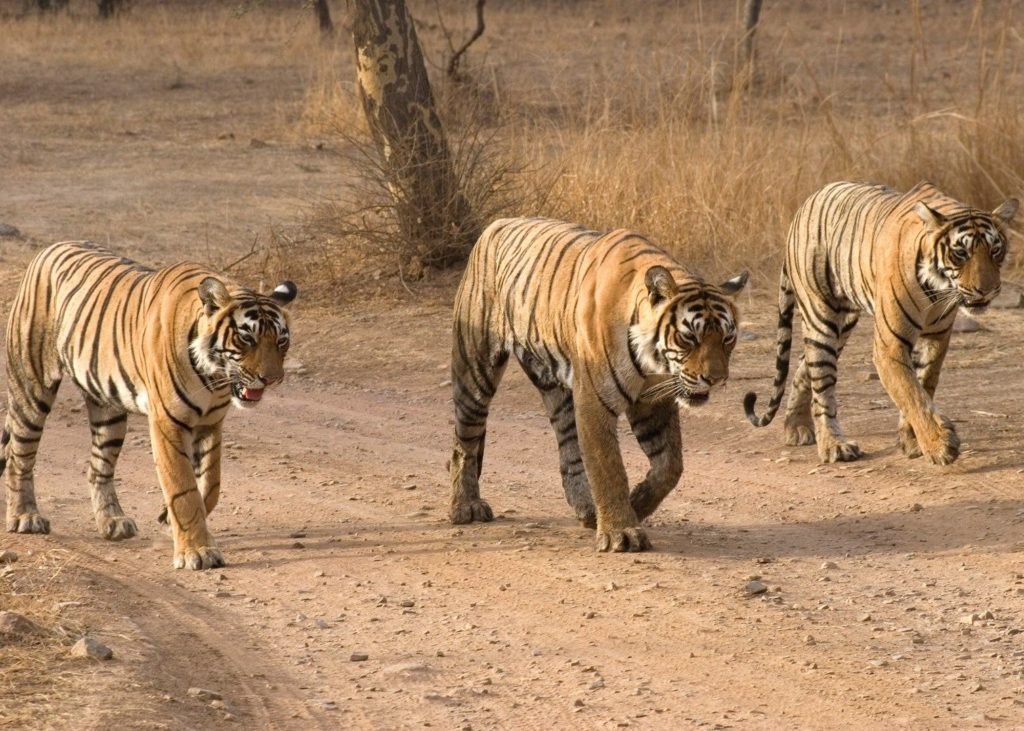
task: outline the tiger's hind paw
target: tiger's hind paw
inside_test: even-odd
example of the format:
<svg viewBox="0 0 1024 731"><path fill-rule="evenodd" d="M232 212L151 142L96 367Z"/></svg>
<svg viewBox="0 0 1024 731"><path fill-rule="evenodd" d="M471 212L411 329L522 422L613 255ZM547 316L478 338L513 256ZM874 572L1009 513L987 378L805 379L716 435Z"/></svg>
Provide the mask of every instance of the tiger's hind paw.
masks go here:
<svg viewBox="0 0 1024 731"><path fill-rule="evenodd" d="M17 514L7 519L6 523L7 531L12 532L30 534L48 534L50 531L50 525L49 520L40 515L38 512Z"/></svg>
<svg viewBox="0 0 1024 731"><path fill-rule="evenodd" d="M138 532L136 524L132 519L122 515L123 516L98 516L97 521L98 528L102 537L108 540L114 541L118 541L130 538L136 536Z"/></svg>
<svg viewBox="0 0 1024 731"><path fill-rule="evenodd" d="M898 436L898 442L902 452L905 456L911 459L915 459L921 457L923 453L912 427L908 424L900 426Z"/></svg>
<svg viewBox="0 0 1024 731"><path fill-rule="evenodd" d="M490 522L494 520L493 512L488 503L481 499L477 498L467 502L454 504L451 506L449 515L451 524L465 524L473 522Z"/></svg>
<svg viewBox="0 0 1024 731"><path fill-rule="evenodd" d="M816 440L814 431L812 427L804 425L798 425L794 426L787 426L785 431L786 435L785 444L788 446L804 446L814 444Z"/></svg>

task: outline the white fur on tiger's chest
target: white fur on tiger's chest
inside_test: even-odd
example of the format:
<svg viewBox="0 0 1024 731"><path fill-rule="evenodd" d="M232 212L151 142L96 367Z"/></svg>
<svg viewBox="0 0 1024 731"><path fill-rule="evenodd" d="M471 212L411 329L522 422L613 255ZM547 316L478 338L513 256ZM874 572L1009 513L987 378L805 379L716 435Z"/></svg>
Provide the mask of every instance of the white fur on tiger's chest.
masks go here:
<svg viewBox="0 0 1024 731"><path fill-rule="evenodd" d="M148 415L149 411L149 401L148 394L144 389L140 389L134 396L134 402L139 414Z"/></svg>

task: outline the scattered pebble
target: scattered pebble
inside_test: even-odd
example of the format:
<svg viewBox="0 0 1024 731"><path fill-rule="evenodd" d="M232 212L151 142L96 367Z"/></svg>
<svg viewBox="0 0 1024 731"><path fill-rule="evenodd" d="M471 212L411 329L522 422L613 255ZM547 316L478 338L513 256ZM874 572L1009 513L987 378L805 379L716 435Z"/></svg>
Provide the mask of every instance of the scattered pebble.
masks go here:
<svg viewBox="0 0 1024 731"><path fill-rule="evenodd" d="M758 595L767 592L768 588L767 585L762 582L757 580L747 582L743 590L750 596Z"/></svg>
<svg viewBox="0 0 1024 731"><path fill-rule="evenodd" d="M21 233L19 229L13 225L5 224L0 223L0 237L20 237Z"/></svg>
<svg viewBox="0 0 1024 731"><path fill-rule="evenodd" d="M99 660L110 660L113 656L113 651L107 646L91 637L83 637L77 641L71 650L71 656L76 657L89 658Z"/></svg>
<svg viewBox="0 0 1024 731"><path fill-rule="evenodd" d="M0 553L0 563L9 564L17 562L18 558L18 554L12 550L5 550Z"/></svg>
<svg viewBox="0 0 1024 731"><path fill-rule="evenodd" d="M360 662L368 660L369 656L365 653L352 653L350 657L350 662Z"/></svg>
<svg viewBox="0 0 1024 731"><path fill-rule="evenodd" d="M190 687L187 692L189 696L205 701L215 701L224 700L221 694L215 691L198 687Z"/></svg>
<svg viewBox="0 0 1024 731"><path fill-rule="evenodd" d="M37 633L40 629L36 624L23 615L10 611L0 611L0 637L16 638Z"/></svg>
<svg viewBox="0 0 1024 731"><path fill-rule="evenodd" d="M981 325L975 318L961 310L958 313L952 328L953 332L962 333L970 333L980 331L984 329Z"/></svg>
<svg viewBox="0 0 1024 731"><path fill-rule="evenodd" d="M387 675L411 675L424 674L429 672L430 668L427 664L420 662L411 661L394 664L383 668L381 672Z"/></svg>
<svg viewBox="0 0 1024 731"><path fill-rule="evenodd" d="M821 570L835 570L839 568L838 564L833 561L825 561L821 566Z"/></svg>

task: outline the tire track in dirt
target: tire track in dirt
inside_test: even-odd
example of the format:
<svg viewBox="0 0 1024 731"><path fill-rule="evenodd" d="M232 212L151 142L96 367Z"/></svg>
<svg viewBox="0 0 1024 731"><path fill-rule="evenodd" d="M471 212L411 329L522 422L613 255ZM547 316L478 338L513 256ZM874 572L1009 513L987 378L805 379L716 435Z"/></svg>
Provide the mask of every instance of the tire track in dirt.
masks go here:
<svg viewBox="0 0 1024 731"><path fill-rule="evenodd" d="M245 727L286 731L293 729L334 728L323 715L310 705L310 699L293 689L297 684L290 671L269 659L275 656L272 647L261 653L246 650L244 644L250 639L231 612L206 600L195 590L182 589L169 585L174 579L172 572L159 573L142 568L127 575L116 571L116 565L99 556L83 541L61 536L54 541L74 554L79 567L89 571L98 586L106 586L117 599L116 609L138 628L141 640L151 643L154 653L140 674L143 679L161 677L174 682L173 697L188 703L187 688L195 686L221 693L229 709ZM225 720L210 712L210 722Z"/></svg>

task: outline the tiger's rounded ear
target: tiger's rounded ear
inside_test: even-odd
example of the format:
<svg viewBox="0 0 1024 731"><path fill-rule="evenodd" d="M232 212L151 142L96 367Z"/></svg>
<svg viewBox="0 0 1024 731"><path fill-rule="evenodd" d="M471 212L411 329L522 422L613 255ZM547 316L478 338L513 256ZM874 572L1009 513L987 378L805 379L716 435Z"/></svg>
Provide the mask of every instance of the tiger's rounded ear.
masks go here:
<svg viewBox="0 0 1024 731"><path fill-rule="evenodd" d="M748 282L749 278L749 272L745 270L733 277L722 284L718 286L726 295L734 295L743 290Z"/></svg>
<svg viewBox="0 0 1024 731"><path fill-rule="evenodd" d="M665 299L671 298L677 294L678 290L676 283L671 274L666 268L659 266L653 266L647 270L645 277L645 284L648 290L650 300L651 304L655 304Z"/></svg>
<svg viewBox="0 0 1024 731"><path fill-rule="evenodd" d="M200 284L198 289L199 297L205 307L207 316L230 303L231 297L225 285L219 280L214 277L207 277Z"/></svg>
<svg viewBox="0 0 1024 731"><path fill-rule="evenodd" d="M947 219L940 213L923 202L919 201L915 205L913 209L922 222L931 230L939 229L947 223Z"/></svg>
<svg viewBox="0 0 1024 731"><path fill-rule="evenodd" d="M1010 198L1000 205L992 212L994 216L999 218L1006 224L1010 224L1018 210L1019 202L1017 198Z"/></svg>
<svg viewBox="0 0 1024 731"><path fill-rule="evenodd" d="M270 296L276 302L281 305L286 305L293 301L296 297L298 292L297 287L293 282L286 280L277 285L272 292Z"/></svg>

